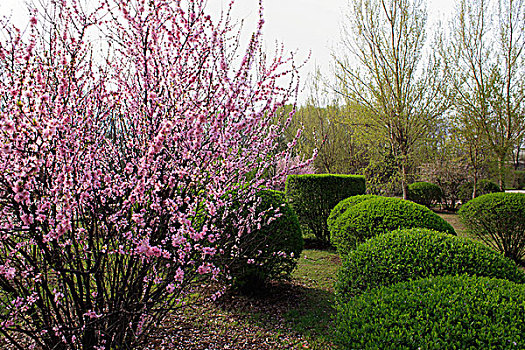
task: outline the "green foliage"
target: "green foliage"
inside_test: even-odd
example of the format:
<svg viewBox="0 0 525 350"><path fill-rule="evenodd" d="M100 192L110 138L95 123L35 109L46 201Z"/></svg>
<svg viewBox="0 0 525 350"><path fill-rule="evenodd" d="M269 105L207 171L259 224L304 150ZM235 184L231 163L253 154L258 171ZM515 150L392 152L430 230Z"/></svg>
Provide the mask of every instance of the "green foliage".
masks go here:
<svg viewBox="0 0 525 350"><path fill-rule="evenodd" d="M332 209L329 216L327 220L327 225L330 232L332 231L332 228L343 213L351 207L362 202L366 200L375 198L380 197L376 195L372 195L362 195L352 196L342 200Z"/></svg>
<svg viewBox="0 0 525 350"><path fill-rule="evenodd" d="M331 235L331 242L338 250L342 256L355 248L358 244L363 242L372 237L398 229L407 228L405 229L418 227L431 229L452 234L456 234L452 226L429 209L421 205L408 201L396 198L381 197L367 200L366 200L347 209L332 226Z"/></svg>
<svg viewBox="0 0 525 350"><path fill-rule="evenodd" d="M470 201L463 205L458 213L462 221L467 228L467 232L471 235L479 238L492 247L501 252L507 257L519 263L523 263L525 256L525 194L517 193L500 193L502 192L483 195Z"/></svg>
<svg viewBox="0 0 525 350"><path fill-rule="evenodd" d="M343 199L348 197L365 193L365 179L363 176L351 175L340 175L324 174L318 175L311 174L307 175L289 175L286 181L286 195L288 202L296 213L304 229L309 229L320 241L329 242L329 233L327 225L327 219L333 207Z"/></svg>
<svg viewBox="0 0 525 350"><path fill-rule="evenodd" d="M280 191L268 190L261 190L256 195L255 201L259 201L254 212L256 219L262 213L262 226L248 234L238 235L233 224L239 215L248 216L249 208L240 209L240 203L234 203L227 218L222 220L223 231L226 238L216 243L216 248L225 250L225 254L221 254L221 261L215 261L216 265L227 271L231 277L230 283L232 287L246 293L252 293L264 288L268 281L288 277L294 269L302 251L304 243L299 222L295 214L286 202L284 193ZM276 217L277 212L280 216Z"/></svg>
<svg viewBox="0 0 525 350"><path fill-rule="evenodd" d="M365 168L361 169L362 174L364 175L367 181L366 185L369 193L377 195L391 196L402 195L401 184L401 180L399 175L398 166L394 156L390 154L377 156L377 159L374 158L370 159L368 166ZM387 152L387 149L382 151Z"/></svg>
<svg viewBox="0 0 525 350"><path fill-rule="evenodd" d="M430 208L441 202L443 196L443 192L438 185L427 182L417 182L409 185L408 188L408 199L414 202L425 206Z"/></svg>
<svg viewBox="0 0 525 350"><path fill-rule="evenodd" d="M519 283L525 283L525 273L519 270L515 263L487 246L469 239L457 237L427 229L416 228L405 230L399 230L375 237L360 245L345 257L336 286L338 300L346 302L352 297L375 287L386 286L415 279L441 275L458 275L463 274L483 276L505 279Z"/></svg>
<svg viewBox="0 0 525 350"><path fill-rule="evenodd" d="M516 189L520 190L525 188L525 171L521 171L515 170L514 173L514 178L513 185Z"/></svg>
<svg viewBox="0 0 525 350"><path fill-rule="evenodd" d="M495 183L486 179L484 179L477 182L476 197L486 194L492 193L501 192L500 187ZM460 188L459 193L459 197L463 204L467 202L472 199L473 189L473 182L469 182L464 184Z"/></svg>
<svg viewBox="0 0 525 350"><path fill-rule="evenodd" d="M503 280L484 277L464 275L460 276L441 276L401 283L388 287L374 289L338 306L338 314L336 318L336 340L343 349L507 349L521 349L525 348L525 285Z"/></svg>

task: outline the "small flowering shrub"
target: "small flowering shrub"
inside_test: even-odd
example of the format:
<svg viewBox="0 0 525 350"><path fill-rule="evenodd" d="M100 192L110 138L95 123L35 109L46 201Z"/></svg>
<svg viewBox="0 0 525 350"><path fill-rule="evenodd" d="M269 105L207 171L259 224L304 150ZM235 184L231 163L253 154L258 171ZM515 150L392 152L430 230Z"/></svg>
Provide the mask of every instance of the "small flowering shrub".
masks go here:
<svg viewBox="0 0 525 350"><path fill-rule="evenodd" d="M385 287L373 289L357 297L337 306L335 341L343 349L499 349L525 349L525 309L525 285L503 280L484 277L463 275L461 276L442 276L416 280Z"/></svg>
<svg viewBox="0 0 525 350"><path fill-rule="evenodd" d="M505 279L518 283L525 283L525 273L519 270L516 264L499 253L479 242L427 229L415 228L404 230L398 230L375 237L360 245L344 257L343 263L336 286L336 293L339 300L349 301L351 297L370 289L425 277L445 275L458 275L465 274Z"/></svg>
<svg viewBox="0 0 525 350"><path fill-rule="evenodd" d="M0 40L0 336L18 349L135 349L145 345L169 312L182 306L200 286L208 287L222 273L215 263L222 252L213 247L225 234L218 224L233 204L224 194L235 189L239 211L247 214L235 221L231 237L248 237L253 227L271 221L271 213L255 214L254 197L260 187L266 188L279 179L262 176L275 167L276 159L287 158L292 149L279 150L279 139L287 122L275 124L273 115L294 95L294 78L283 89L277 82L293 75L291 59L278 55L273 59L259 54L263 17L244 52L231 50L240 47L228 14L215 21L205 14L205 1L123 0L100 0L91 12L76 0L52 1L39 17L36 13L25 32L2 22ZM195 228L196 215L203 207L209 215Z"/></svg>
<svg viewBox="0 0 525 350"><path fill-rule="evenodd" d="M398 229L421 228L425 228L456 235L452 226L443 219L429 209L421 205L402 199L387 197L380 197L369 199L355 205L346 210L332 226L331 235L331 241L334 246L342 256L348 253L358 245L373 237Z"/></svg>
<svg viewBox="0 0 525 350"><path fill-rule="evenodd" d="M232 287L246 293L252 293L263 289L268 281L289 277L295 267L304 245L298 218L286 202L283 192L272 190L264 190L257 193L255 197L255 213L261 221L249 234L241 236L235 235L235 222L238 216L247 215L235 206L231 211L231 215L223 221L224 229L223 238L217 243L217 248L223 249L225 253L219 256L220 260L216 265L223 266L228 275Z"/></svg>

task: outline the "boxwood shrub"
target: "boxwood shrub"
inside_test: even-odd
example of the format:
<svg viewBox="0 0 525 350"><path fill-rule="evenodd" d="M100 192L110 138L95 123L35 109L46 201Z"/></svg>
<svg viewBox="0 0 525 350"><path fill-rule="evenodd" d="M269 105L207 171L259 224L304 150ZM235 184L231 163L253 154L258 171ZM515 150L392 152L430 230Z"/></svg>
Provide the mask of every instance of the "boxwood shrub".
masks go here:
<svg viewBox="0 0 525 350"><path fill-rule="evenodd" d="M525 285L503 280L484 277L463 275L461 276L441 276L401 283L387 287L373 289L337 307L335 341L344 349L525 349Z"/></svg>
<svg viewBox="0 0 525 350"><path fill-rule="evenodd" d="M486 194L493 193L502 192L499 186L494 182L487 179L483 179L478 182L477 187L476 193L476 197ZM473 189L473 182L467 182L460 187L459 192L459 198L463 205L472 199Z"/></svg>
<svg viewBox="0 0 525 350"><path fill-rule="evenodd" d="M510 258L519 263L523 264L525 257L525 194L519 193L493 193L478 197L468 202L462 206L458 213L469 234L478 237L488 245L503 253L506 257Z"/></svg>
<svg viewBox="0 0 525 350"><path fill-rule="evenodd" d="M329 231L332 231L332 227L342 214L349 208L366 200L380 197L381 196L368 194L369 195L362 195L352 196L342 200L332 209L329 216L327 220L327 224Z"/></svg>
<svg viewBox="0 0 525 350"><path fill-rule="evenodd" d="M248 215L248 208L242 209L239 203L234 201L227 217L222 218L222 213L216 216L221 218L217 223L223 232L221 240L215 242L215 247L224 252L215 256L213 263L227 273L230 278L226 280L230 283L230 287L248 294L264 289L268 281L288 277L294 269L302 251L304 243L299 222L296 215L286 202L284 192L271 190L262 190L256 193L254 201L250 205L256 204L255 213L257 218L262 212L262 222L266 223L273 218L269 224L263 225L258 229L253 230L248 234L238 235L233 223L241 216ZM276 217L276 209L281 216ZM235 194L233 191L228 194Z"/></svg>
<svg viewBox="0 0 525 350"><path fill-rule="evenodd" d="M288 175L286 182L286 196L288 201L297 215L304 230L313 233L317 239L328 243L330 236L327 225L327 219L333 207L343 199L352 196L364 194L366 189L365 184L365 177L355 175L309 174L307 175Z"/></svg>
<svg viewBox="0 0 525 350"><path fill-rule="evenodd" d="M408 188L408 199L414 202L425 206L430 208L440 203L443 197L443 191L438 185L427 182L417 182L409 185Z"/></svg>
<svg viewBox="0 0 525 350"><path fill-rule="evenodd" d="M372 237L398 229L404 229L420 227L448 233L455 235L456 234L452 226L443 219L426 207L403 199L384 197L379 197L364 201L351 207L342 214L336 222L332 225L331 236L331 242L343 256L353 249L359 244Z"/></svg>
<svg viewBox="0 0 525 350"><path fill-rule="evenodd" d="M404 230L398 230L375 237L360 245L345 257L341 268L336 286L336 293L339 300L347 301L352 297L374 287L391 285L400 282L421 278L440 275L458 275L463 274L484 276L505 279L519 283L525 283L525 273L518 269L516 264L499 253L481 243L466 238L462 238L427 229L416 228Z"/></svg>

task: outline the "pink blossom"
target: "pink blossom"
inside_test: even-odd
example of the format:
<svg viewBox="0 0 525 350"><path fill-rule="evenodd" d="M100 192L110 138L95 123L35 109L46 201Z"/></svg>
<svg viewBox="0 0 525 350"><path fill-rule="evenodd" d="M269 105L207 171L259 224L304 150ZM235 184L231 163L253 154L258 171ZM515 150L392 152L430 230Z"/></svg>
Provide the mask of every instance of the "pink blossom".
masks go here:
<svg viewBox="0 0 525 350"><path fill-rule="evenodd" d="M20 331L40 342L51 337L46 331L56 330L56 347L80 348L83 331L88 324L95 326L96 345L104 349L104 335L112 330L103 322L86 322L85 318L121 317L126 325L140 313L139 333L160 322L152 311L172 304L186 283L212 283L221 272L210 257L226 254L224 246L217 246L217 242L248 238L255 226L273 222L278 212L259 214L249 205L250 215L234 220L233 236L226 236L221 228L222 216L240 214L229 209L235 199L241 205L248 204L259 189L268 188L281 181L283 174L271 175L281 159L292 159L292 148L279 152L281 137L287 122L277 122L275 117L283 105L293 102L298 81L292 56L258 59L264 20L260 19L249 46L240 51L232 20L226 17L216 20L208 16L204 0L187 2L156 0L105 0L99 9L85 14L78 0L51 1L49 12L59 14L46 19L36 13L29 18L30 30L26 34L6 22L2 24L0 56L12 60L0 74L0 94L3 98L0 125L0 243L6 252L0 274L6 280L23 278L24 284L13 283L3 305L5 315L10 315ZM133 283L138 292L133 296L121 295L129 310L115 309L108 298L119 293L123 283ZM100 34L101 47L107 47L109 60L97 57L90 42L92 34ZM82 289L85 303L78 303L69 295ZM43 38L37 23L58 34ZM116 281L121 271L129 272L128 281ZM65 309L68 313L67 324L60 324ZM240 255L236 258L254 260L256 253L249 256ZM167 283L166 293L154 294ZM238 198L226 197L231 192L240 193ZM31 317L27 317L29 307L36 308ZM125 332L134 333L131 325ZM293 80L284 83L283 76ZM239 62L230 58L240 56Z"/></svg>
<svg viewBox="0 0 525 350"><path fill-rule="evenodd" d="M200 265L197 269L197 273L201 274L201 275L210 273L212 270L212 265L208 263L207 263Z"/></svg>
<svg viewBox="0 0 525 350"><path fill-rule="evenodd" d="M88 317L92 319L94 318L98 318L102 317L102 314L98 314L93 310L89 310L89 311L83 314L83 316Z"/></svg>
<svg viewBox="0 0 525 350"><path fill-rule="evenodd" d="M179 282L183 282L184 276L184 271L179 267L176 272L174 279L175 281Z"/></svg>
<svg viewBox="0 0 525 350"><path fill-rule="evenodd" d="M9 280L13 279L15 277L16 273L16 269L7 265L0 265L0 275L2 275Z"/></svg>

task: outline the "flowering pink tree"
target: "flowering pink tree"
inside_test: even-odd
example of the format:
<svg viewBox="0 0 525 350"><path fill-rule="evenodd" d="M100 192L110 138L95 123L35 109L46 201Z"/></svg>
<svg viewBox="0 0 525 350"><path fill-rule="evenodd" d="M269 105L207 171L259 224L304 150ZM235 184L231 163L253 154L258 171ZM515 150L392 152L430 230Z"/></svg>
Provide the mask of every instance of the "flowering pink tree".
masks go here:
<svg viewBox="0 0 525 350"><path fill-rule="evenodd" d="M148 331L173 310L184 304L187 288L219 278L221 271L212 264L222 249L215 243L224 239L218 224L233 200L252 204L254 192L277 181L263 176L276 160L287 156L290 148L276 155L277 139L286 125L274 125L271 118L295 92L296 76L291 60L278 52L270 62L260 52L262 16L245 52L238 54L239 39L227 14L215 23L206 14L202 0L191 0L184 6L180 0L104 0L92 13L85 10L78 1L53 1L49 8L32 18L25 32L4 23L4 40L0 42L0 335L20 350L36 346L48 349L132 349L148 341ZM237 236L247 235L260 219L254 216L237 218ZM95 54L100 42L108 50L105 56ZM288 75L288 88L278 85ZM196 215L203 210L209 215Z"/></svg>
<svg viewBox="0 0 525 350"><path fill-rule="evenodd" d="M313 160L317 155L317 151L315 151L311 159L305 159L299 155L293 156L287 155L277 161L275 171L278 176L279 182L274 185L274 189L283 191L285 189L285 185L286 179L288 175L292 175L315 174L315 168L313 164Z"/></svg>

